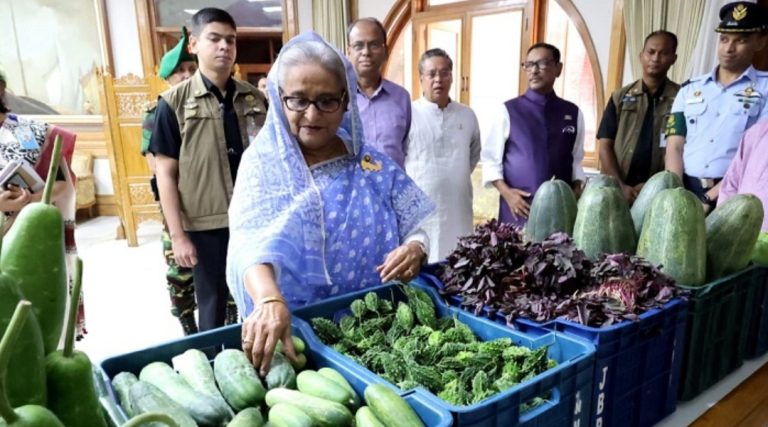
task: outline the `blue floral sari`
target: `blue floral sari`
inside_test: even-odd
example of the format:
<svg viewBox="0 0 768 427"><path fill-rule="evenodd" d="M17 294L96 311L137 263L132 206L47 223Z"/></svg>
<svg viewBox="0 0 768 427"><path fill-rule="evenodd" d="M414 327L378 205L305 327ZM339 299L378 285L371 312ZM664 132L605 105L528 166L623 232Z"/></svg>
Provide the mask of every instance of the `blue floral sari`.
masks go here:
<svg viewBox="0 0 768 427"><path fill-rule="evenodd" d="M386 255L402 243L434 209L434 205L398 165L384 155L365 145L358 109L352 101L337 133L345 143L348 155L308 167L297 141L290 131L278 92L277 81L280 63L279 57L268 77L269 112L264 127L243 155L229 211L230 239L227 266L228 284L243 318L253 310L253 302L243 286L244 273L256 264L272 264L282 293L292 308L333 296L381 284L376 267L384 262ZM347 93L354 94L357 86L355 75L351 65L341 53L337 53L346 66ZM295 44L308 41L327 43L315 33L305 33L291 40L283 49L288 50Z"/></svg>

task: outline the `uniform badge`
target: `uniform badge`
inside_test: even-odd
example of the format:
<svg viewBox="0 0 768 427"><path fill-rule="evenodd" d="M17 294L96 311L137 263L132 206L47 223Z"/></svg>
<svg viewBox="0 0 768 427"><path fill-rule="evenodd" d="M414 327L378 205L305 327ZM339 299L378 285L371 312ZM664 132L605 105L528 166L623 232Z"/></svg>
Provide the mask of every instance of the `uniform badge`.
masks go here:
<svg viewBox="0 0 768 427"><path fill-rule="evenodd" d="M184 107L186 109L194 109L198 107L198 104L192 97L185 102Z"/></svg>
<svg viewBox="0 0 768 427"><path fill-rule="evenodd" d="M575 126L569 125L570 126L566 126L562 129L562 133L567 134L575 134L576 132Z"/></svg>
<svg viewBox="0 0 768 427"><path fill-rule="evenodd" d="M252 95L250 94L245 97L245 101L251 103L249 102L253 102L255 99L256 98Z"/></svg>
<svg viewBox="0 0 768 427"><path fill-rule="evenodd" d="M369 154L365 154L361 162L361 166L363 170L376 172L381 170L382 166L381 161L376 161L374 162L372 158Z"/></svg>
<svg viewBox="0 0 768 427"><path fill-rule="evenodd" d="M564 117L564 120L573 120L572 116L568 114L567 113Z"/></svg>
<svg viewBox="0 0 768 427"><path fill-rule="evenodd" d="M697 90L696 90L693 95L695 97L700 97L701 95L701 91Z"/></svg>
<svg viewBox="0 0 768 427"><path fill-rule="evenodd" d="M636 102L637 100L636 96L626 95L622 98L622 103Z"/></svg>
<svg viewBox="0 0 768 427"><path fill-rule="evenodd" d="M746 6L742 4L739 4L733 9L732 16L734 20L739 21L743 19L747 16L747 10Z"/></svg>

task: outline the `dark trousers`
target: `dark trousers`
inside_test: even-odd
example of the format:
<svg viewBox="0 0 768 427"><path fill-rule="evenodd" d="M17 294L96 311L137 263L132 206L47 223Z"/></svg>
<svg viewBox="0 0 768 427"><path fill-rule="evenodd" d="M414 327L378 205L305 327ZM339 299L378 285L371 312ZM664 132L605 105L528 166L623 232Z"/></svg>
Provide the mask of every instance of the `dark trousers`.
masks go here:
<svg viewBox="0 0 768 427"><path fill-rule="evenodd" d="M685 188L695 194L700 200L704 195L711 188L704 188L698 178L692 177L684 173L684 178L683 180ZM713 181L715 185L720 182L723 178L718 178Z"/></svg>
<svg viewBox="0 0 768 427"><path fill-rule="evenodd" d="M199 314L199 324L198 328L200 332L223 326L225 322L227 302L229 293L226 281L226 263L229 234L228 228L200 231L188 231L187 233L197 252L197 263L193 269L193 278Z"/></svg>

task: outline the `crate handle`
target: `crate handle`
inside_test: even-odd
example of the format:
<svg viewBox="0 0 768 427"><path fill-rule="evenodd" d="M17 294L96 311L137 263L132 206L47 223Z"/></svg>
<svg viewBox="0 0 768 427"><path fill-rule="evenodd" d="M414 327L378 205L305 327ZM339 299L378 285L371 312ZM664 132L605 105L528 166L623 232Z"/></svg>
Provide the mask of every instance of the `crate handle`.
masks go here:
<svg viewBox="0 0 768 427"><path fill-rule="evenodd" d="M545 400L545 402L538 406L522 413L522 406L527 402L521 402L519 409L519 423L524 424L544 414L554 410L561 404L560 393L558 386L554 386L548 390L551 397ZM546 394L546 391L541 394Z"/></svg>

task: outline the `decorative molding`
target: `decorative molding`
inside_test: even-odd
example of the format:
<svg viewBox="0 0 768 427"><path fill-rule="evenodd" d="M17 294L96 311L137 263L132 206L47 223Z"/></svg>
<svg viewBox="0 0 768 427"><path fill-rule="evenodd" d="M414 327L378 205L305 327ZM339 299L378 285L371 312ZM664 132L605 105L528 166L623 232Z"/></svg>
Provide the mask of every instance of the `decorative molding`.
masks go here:
<svg viewBox="0 0 768 427"><path fill-rule="evenodd" d="M118 116L122 118L141 118L146 107L150 101L148 93L116 93L118 104Z"/></svg>
<svg viewBox="0 0 768 427"><path fill-rule="evenodd" d="M129 189L130 200L133 205L155 205L158 203L154 200L154 196L148 183L134 183L128 185Z"/></svg>
<svg viewBox="0 0 768 427"><path fill-rule="evenodd" d="M137 227L141 225L142 223L151 221L153 222L157 222L161 224L163 223L163 219L159 209L152 212L145 211L137 212L133 212L135 224L137 224Z"/></svg>
<svg viewBox="0 0 768 427"><path fill-rule="evenodd" d="M148 84L146 79L136 75L129 73L121 77L117 77L113 79L113 84L116 86L131 86L144 85Z"/></svg>

